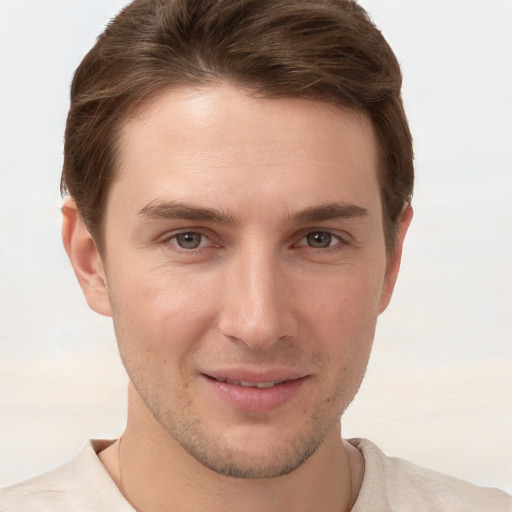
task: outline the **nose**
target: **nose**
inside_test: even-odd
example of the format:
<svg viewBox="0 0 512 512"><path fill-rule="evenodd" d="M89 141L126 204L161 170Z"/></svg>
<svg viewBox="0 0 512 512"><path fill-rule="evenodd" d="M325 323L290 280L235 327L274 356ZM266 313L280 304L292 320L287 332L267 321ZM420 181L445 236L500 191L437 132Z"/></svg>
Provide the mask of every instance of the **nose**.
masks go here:
<svg viewBox="0 0 512 512"><path fill-rule="evenodd" d="M256 350L268 350L275 344L294 336L296 332L296 320L292 304L292 289L288 284L283 267L278 258L270 251L266 251L260 248L256 250L248 248L231 261L225 277L225 283L223 287L222 304L219 322L219 328L224 335L235 341L241 342L250 348Z"/></svg>

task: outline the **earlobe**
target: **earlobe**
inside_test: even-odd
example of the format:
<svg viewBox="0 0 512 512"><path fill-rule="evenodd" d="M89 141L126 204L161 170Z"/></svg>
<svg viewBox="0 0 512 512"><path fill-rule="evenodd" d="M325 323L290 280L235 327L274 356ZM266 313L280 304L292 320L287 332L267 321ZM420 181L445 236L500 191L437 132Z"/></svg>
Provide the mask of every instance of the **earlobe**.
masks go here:
<svg viewBox="0 0 512 512"><path fill-rule="evenodd" d="M386 272L379 308L379 314L383 312L387 307L389 305L399 272L403 248L404 240L413 217L413 212L412 207L408 205L404 209L401 215L398 227L394 251L387 261Z"/></svg>
<svg viewBox="0 0 512 512"><path fill-rule="evenodd" d="M98 313L107 316L111 316L111 310L105 273L102 262L95 243L85 225L76 204L72 198L67 198L62 207L63 218L62 223L62 238L64 247L89 306Z"/></svg>

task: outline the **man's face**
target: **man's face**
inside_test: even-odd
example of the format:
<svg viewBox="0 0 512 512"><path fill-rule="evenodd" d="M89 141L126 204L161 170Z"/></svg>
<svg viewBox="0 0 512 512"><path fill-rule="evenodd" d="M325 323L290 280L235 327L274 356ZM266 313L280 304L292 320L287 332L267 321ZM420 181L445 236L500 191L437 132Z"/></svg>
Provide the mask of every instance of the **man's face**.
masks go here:
<svg viewBox="0 0 512 512"><path fill-rule="evenodd" d="M386 307L396 276L397 264L386 260L378 182L376 145L370 121L361 114L302 99L261 99L226 85L203 89L175 89L160 95L123 126L120 143L120 176L110 189L105 222L106 254L103 261L114 322L122 358L145 411L139 414L152 414L171 439L208 468L226 475L258 478L281 475L297 467L322 444L339 438L339 419L360 385L367 364L378 314Z"/></svg>

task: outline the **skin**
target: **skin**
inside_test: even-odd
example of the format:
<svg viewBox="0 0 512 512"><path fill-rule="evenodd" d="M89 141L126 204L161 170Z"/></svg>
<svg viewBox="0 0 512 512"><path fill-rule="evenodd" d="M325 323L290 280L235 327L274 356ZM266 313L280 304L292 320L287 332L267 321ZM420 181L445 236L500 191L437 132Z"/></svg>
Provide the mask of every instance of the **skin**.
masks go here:
<svg viewBox="0 0 512 512"><path fill-rule="evenodd" d="M397 277L403 241L412 216L410 208L404 209L393 255L387 258L382 223L382 208L377 177L377 148L370 120L363 114L304 99L263 99L226 84L214 87L173 89L148 102L123 126L120 145L120 173L109 193L105 222L106 253L101 258L71 198L64 206L63 241L89 305L100 314L112 315L122 358L130 378L128 424L122 439L100 454L100 459L132 505L140 511L210 510L263 511L333 511L348 510L355 501L363 476L363 461L358 451L342 441L340 418L358 390L367 365L378 315L387 307ZM281 401L275 401L275 390L253 390L239 402L228 401L219 389L238 387L211 379L235 374L241 380L264 382L283 379L300 383Z"/></svg>

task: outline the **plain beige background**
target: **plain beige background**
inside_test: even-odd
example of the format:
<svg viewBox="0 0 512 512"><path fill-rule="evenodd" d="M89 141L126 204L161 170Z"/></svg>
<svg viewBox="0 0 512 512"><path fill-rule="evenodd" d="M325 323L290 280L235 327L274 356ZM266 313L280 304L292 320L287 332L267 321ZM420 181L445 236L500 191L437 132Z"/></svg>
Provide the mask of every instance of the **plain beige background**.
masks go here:
<svg viewBox="0 0 512 512"><path fill-rule="evenodd" d="M369 437L387 452L483 485L497 486L512 492L512 141L511 0L493 0L484 4L471 0L416 2L405 0L362 0L400 57L405 76L404 97L416 143L417 189L414 203L416 214L405 249L403 269L392 305L381 320L366 380L344 419L344 435ZM109 320L89 312L61 246L58 184L62 157L62 139L71 74L108 19L126 2L113 0L0 0L0 461L0 486L28 477L68 460L87 438L118 436L124 425L126 378L117 356L113 332Z"/></svg>

